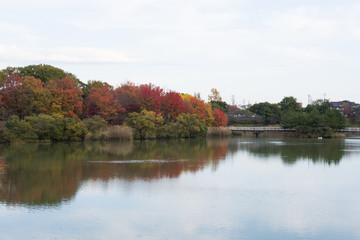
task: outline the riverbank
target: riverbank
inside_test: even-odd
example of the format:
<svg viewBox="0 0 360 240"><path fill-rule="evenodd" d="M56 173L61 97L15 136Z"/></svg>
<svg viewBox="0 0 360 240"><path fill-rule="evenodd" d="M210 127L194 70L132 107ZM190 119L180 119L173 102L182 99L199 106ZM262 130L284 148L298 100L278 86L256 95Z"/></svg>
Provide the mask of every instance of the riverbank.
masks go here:
<svg viewBox="0 0 360 240"><path fill-rule="evenodd" d="M110 140L154 139L166 138L201 138L217 136L222 137L231 135L231 131L224 127L209 127L194 114L182 114L174 121L165 122L161 117L152 112L143 111L139 113L130 114L126 121L123 125L110 125L102 118L98 116L81 120L76 117L59 117L42 114L35 116L29 116L21 119L17 116L13 116L1 124L0 129L0 143L25 142L70 142L99 140L103 141Z"/></svg>

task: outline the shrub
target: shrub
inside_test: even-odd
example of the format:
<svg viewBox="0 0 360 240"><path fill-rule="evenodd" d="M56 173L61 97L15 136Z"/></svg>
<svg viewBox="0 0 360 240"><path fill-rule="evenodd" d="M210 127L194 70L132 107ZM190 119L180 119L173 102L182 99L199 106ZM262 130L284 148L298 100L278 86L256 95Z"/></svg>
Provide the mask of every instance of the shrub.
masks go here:
<svg viewBox="0 0 360 240"><path fill-rule="evenodd" d="M175 122L171 122L162 126L158 129L158 133L157 134L158 138L179 138L180 136L180 128L179 128L177 123Z"/></svg>
<svg viewBox="0 0 360 240"><path fill-rule="evenodd" d="M207 132L207 128L206 125L204 121L200 121L197 115L193 114L182 114L178 117L177 121L174 126L175 130L174 130L178 135L178 137L192 138L195 137L205 137Z"/></svg>
<svg viewBox="0 0 360 240"><path fill-rule="evenodd" d="M56 129L56 123L55 125L56 119L53 117L48 115L42 114L41 114L37 116L29 116L25 117L25 121L30 124L30 125L37 136L39 140L50 140L54 135Z"/></svg>
<svg viewBox="0 0 360 240"><path fill-rule="evenodd" d="M72 117L74 118L66 118L62 119L63 125L64 123L64 128L62 140L75 141L80 141L84 139L87 132L86 126L85 123L76 117Z"/></svg>
<svg viewBox="0 0 360 240"><path fill-rule="evenodd" d="M107 126L107 122L100 116L97 115L91 118L85 119L84 122L86 126L87 130L93 133L100 130L100 129L105 127Z"/></svg>
<svg viewBox="0 0 360 240"><path fill-rule="evenodd" d="M12 116L6 121L5 126L3 132L4 136L3 134L4 141L11 142L13 142L25 140L34 140L38 139L37 135L34 132L30 124L29 123L24 121L25 120L20 120L18 116Z"/></svg>
<svg viewBox="0 0 360 240"><path fill-rule="evenodd" d="M163 119L161 115L157 115L155 112L143 110L141 113L130 113L125 123L133 129L134 138L146 139L147 138L156 138L157 136L157 129L162 125L163 121Z"/></svg>
<svg viewBox="0 0 360 240"><path fill-rule="evenodd" d="M78 141L83 140L87 132L85 123L76 117L69 117L65 118L52 116L43 114L41 114L37 116L31 116L25 117L24 123L25 122L30 125L32 130L36 135L39 140L69 141Z"/></svg>

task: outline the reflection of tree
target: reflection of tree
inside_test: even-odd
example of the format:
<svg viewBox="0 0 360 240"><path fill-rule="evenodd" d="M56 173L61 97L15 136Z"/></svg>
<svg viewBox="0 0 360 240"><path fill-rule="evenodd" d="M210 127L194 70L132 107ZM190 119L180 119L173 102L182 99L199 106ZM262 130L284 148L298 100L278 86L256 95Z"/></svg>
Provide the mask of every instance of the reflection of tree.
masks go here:
<svg viewBox="0 0 360 240"><path fill-rule="evenodd" d="M0 199L9 203L16 203L34 205L54 205L70 199L74 196L81 182L90 179L99 179L105 181L115 178L125 179L129 181L140 179L148 180L164 178L177 178L184 172L196 172L210 165L216 168L220 159L224 158L227 153L227 145L229 140L199 140L193 139L183 140L152 141L114 142L74 143L68 144L64 143L52 144L29 144L0 146L0 155L10 166L1 177Z"/></svg>
<svg viewBox="0 0 360 240"><path fill-rule="evenodd" d="M79 144L63 144L49 145L24 144L20 145L10 145L0 152L9 164L6 174L3 178L3 190L0 197L8 202L16 203L39 204L55 204L62 200L67 200L73 197L78 188L81 177L81 161L84 148Z"/></svg>
<svg viewBox="0 0 360 240"><path fill-rule="evenodd" d="M176 178L185 172L196 172L207 167L217 168L220 160L225 158L229 154L234 154L241 150L245 150L262 158L267 159L272 156L281 156L285 164L292 164L300 160L310 160L315 163L338 164L344 155L344 140L328 140L324 141L312 140L297 140L275 141L265 139L211 139L207 140L191 139L183 139L179 140L153 141L111 142L72 143L68 144L63 143L43 145L39 144L28 144L0 146L0 156L10 167L0 175L0 199L8 203L16 203L34 205L54 205L70 199L74 196L82 181L93 180L107 181L116 178L128 181L141 180L156 180L162 178Z"/></svg>
<svg viewBox="0 0 360 240"><path fill-rule="evenodd" d="M91 161L84 163L84 173L88 174L86 178L107 180L115 177L129 180L140 179L157 179L165 177L172 178L179 177L182 172L196 172L210 164L216 167L219 160L225 157L227 149L227 142L223 140L209 140L209 141L193 139L183 140L153 141L134 141L132 145L132 151L127 154L117 155L107 155L106 161L95 153L95 157L89 158L89 160L95 160L96 162ZM94 152L103 152L106 146L98 145L91 146ZM112 149L116 149L115 144ZM126 164L121 163L126 161ZM112 162L116 160L116 163Z"/></svg>
<svg viewBox="0 0 360 240"><path fill-rule="evenodd" d="M305 140L297 139L282 141L256 140L248 140L252 143L243 144L239 144L239 149L244 149L251 153L260 157L267 158L271 156L276 156L280 155L284 163L289 164L293 164L300 160L309 160L315 163L338 164L341 160L344 154L344 148L345 144L343 139L333 139L324 141L314 140Z"/></svg>

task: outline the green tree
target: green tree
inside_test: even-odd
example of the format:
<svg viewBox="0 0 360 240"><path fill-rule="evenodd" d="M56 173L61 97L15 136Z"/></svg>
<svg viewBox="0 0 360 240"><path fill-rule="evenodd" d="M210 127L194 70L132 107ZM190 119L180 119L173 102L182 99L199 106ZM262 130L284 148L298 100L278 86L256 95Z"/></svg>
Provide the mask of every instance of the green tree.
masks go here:
<svg viewBox="0 0 360 240"><path fill-rule="evenodd" d="M197 115L193 114L181 114L178 118L175 124L176 132L177 132L179 137L189 138L200 137L205 137L207 132L207 128L205 123L204 121L200 121Z"/></svg>
<svg viewBox="0 0 360 240"><path fill-rule="evenodd" d="M300 112L301 110L301 108L298 102L297 103L297 99L291 96L289 97L284 97L280 103L279 104L280 110L283 112L287 112L291 111L296 112Z"/></svg>
<svg viewBox="0 0 360 240"><path fill-rule="evenodd" d="M42 114L41 114L37 116L34 115L25 117L25 121L29 123L34 131L38 137L39 140L47 140L54 139L56 135L56 119L53 117L48 115Z"/></svg>
<svg viewBox="0 0 360 240"><path fill-rule="evenodd" d="M223 112L227 112L228 110L228 104L226 102L222 101L216 101L214 100L210 102L211 104L212 110L217 109L221 110Z"/></svg>
<svg viewBox="0 0 360 240"><path fill-rule="evenodd" d="M324 117L325 119L325 121L330 128L335 129L341 129L345 128L346 124L346 120L344 116L342 115L340 111L336 110L327 110Z"/></svg>
<svg viewBox="0 0 360 240"><path fill-rule="evenodd" d="M0 71L0 86L3 86L3 82L4 82L6 78L6 74L4 72Z"/></svg>
<svg viewBox="0 0 360 240"><path fill-rule="evenodd" d="M283 128L295 128L301 126L301 124L305 121L305 117L304 113L300 112L290 111L283 114L281 120L281 124Z"/></svg>
<svg viewBox="0 0 360 240"><path fill-rule="evenodd" d="M7 142L13 142L25 140L36 140L37 136L34 132L30 124L24 120L20 120L18 116L11 116L5 123L5 127L3 131L4 137L3 135L3 139Z"/></svg>
<svg viewBox="0 0 360 240"><path fill-rule="evenodd" d="M78 118L76 117L68 117L62 119L63 125L64 127L63 136L62 140L71 141L81 141L84 139L87 132L86 126L85 123Z"/></svg>
<svg viewBox="0 0 360 240"><path fill-rule="evenodd" d="M252 105L248 110L262 117L264 121L265 124L276 124L280 122L280 109L278 105L279 104L271 104L267 102L261 102L263 103L259 103Z"/></svg>
<svg viewBox="0 0 360 240"><path fill-rule="evenodd" d="M74 74L67 72L59 68L49 65L43 64L39 64L37 65L30 65L23 67L9 67L5 69L2 70L3 73L8 76L17 73L21 76L31 76L36 78L41 79L42 82L46 83L52 80L62 79L66 77L69 77L76 81L79 85L84 86L85 84L80 81Z"/></svg>
<svg viewBox="0 0 360 240"><path fill-rule="evenodd" d="M328 100L324 100L320 99L315 101L311 104L307 105L307 108L306 106L305 111L309 113L316 109L318 110L320 114L325 114L325 112L331 109L331 105L329 101Z"/></svg>
<svg viewBox="0 0 360 240"><path fill-rule="evenodd" d="M332 110L328 101L318 100L313 104L309 104L306 108L304 112L289 111L282 114L281 125L285 128L296 128L298 133L308 135L309 137L320 136L330 137L335 129L341 129L345 127L345 117L337 110Z"/></svg>
<svg viewBox="0 0 360 240"><path fill-rule="evenodd" d="M24 121L31 126L32 131L36 134L38 139L42 140L65 141L79 141L83 140L85 136L88 131L86 128L86 124L77 117L68 117L66 118L53 116L42 114L36 116L31 116L25 117Z"/></svg>
<svg viewBox="0 0 360 240"><path fill-rule="evenodd" d="M92 132L93 133L107 126L107 121L106 121L100 116L97 115L90 118L85 119L84 122L88 131Z"/></svg>
<svg viewBox="0 0 360 240"><path fill-rule="evenodd" d="M137 138L143 139L150 138L156 138L157 136L157 131L159 127L163 124L163 119L161 115L157 115L155 112L143 110L139 113L133 112L134 113L129 113L128 117L126 120L126 124L131 127L134 131L134 137Z"/></svg>

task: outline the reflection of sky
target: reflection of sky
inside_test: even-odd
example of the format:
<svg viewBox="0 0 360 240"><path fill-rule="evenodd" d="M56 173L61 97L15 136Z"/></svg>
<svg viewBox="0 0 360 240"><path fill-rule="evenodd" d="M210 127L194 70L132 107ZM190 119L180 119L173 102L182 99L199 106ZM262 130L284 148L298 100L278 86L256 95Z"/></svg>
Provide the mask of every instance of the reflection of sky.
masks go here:
<svg viewBox="0 0 360 240"><path fill-rule="evenodd" d="M344 156L339 165L313 164L307 161L301 161L290 167L284 164L279 156L272 156L266 161L255 161L258 157L244 150L237 152L223 162L215 171L210 167L196 173L185 173L175 179L162 178L156 181L128 181L115 179L108 182L98 181L88 181L83 183L76 196L72 201L57 208L32 209L0 205L0 223L1 239L174 239L360 239L360 230L357 225L360 221L360 181L358 177L359 161L360 154L355 152Z"/></svg>

